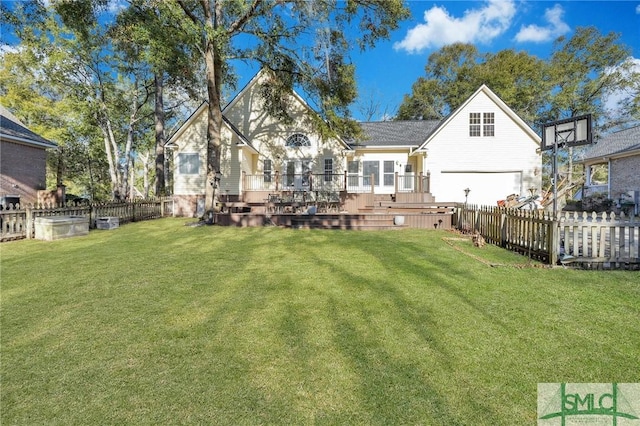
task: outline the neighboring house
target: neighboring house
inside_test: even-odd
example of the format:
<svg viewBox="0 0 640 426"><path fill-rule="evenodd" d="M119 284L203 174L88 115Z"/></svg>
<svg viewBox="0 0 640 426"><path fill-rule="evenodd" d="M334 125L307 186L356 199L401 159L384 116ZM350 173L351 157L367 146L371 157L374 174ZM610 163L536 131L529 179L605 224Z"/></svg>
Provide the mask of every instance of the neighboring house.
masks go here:
<svg viewBox="0 0 640 426"><path fill-rule="evenodd" d="M340 138L323 138L315 126L318 115L295 91L291 93L287 106L292 119L290 123L269 116L265 111L260 94L261 84L268 84L268 74L261 70L223 110L224 126L222 133L221 171L222 177L218 190L223 200L260 201L266 199L270 193L290 189L339 191L343 194L369 194L390 195L412 192L432 193L438 202L464 202L467 187L469 203L494 205L511 194L527 194L530 187L539 191L541 183L541 157L539 153L540 137L484 84L460 107L442 121L394 121L361 123L365 137L357 141L346 141ZM206 140L207 104L202 104L170 139L168 145L176 147L173 151L174 196L178 204L178 214L202 214L204 210L203 200L206 181ZM424 201L434 201L432 196L420 198Z"/></svg>
<svg viewBox="0 0 640 426"><path fill-rule="evenodd" d="M585 167L585 180L583 192L584 196L603 195L617 202L634 202L637 207L640 190L640 125L609 134L601 138L585 153L584 158L581 162Z"/></svg>
<svg viewBox="0 0 640 426"><path fill-rule="evenodd" d="M37 203L37 191L46 189L46 165L47 149L56 148L56 144L38 135L30 130L8 110L0 105L0 199L6 203L12 203L16 201L22 204Z"/></svg>

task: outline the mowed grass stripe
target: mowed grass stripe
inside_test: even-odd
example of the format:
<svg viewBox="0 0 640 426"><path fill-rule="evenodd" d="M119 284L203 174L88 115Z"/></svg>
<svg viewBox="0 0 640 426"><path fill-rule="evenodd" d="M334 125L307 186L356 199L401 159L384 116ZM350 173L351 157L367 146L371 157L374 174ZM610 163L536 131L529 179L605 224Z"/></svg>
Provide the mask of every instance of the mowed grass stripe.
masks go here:
<svg viewBox="0 0 640 426"><path fill-rule="evenodd" d="M126 225L114 231L92 231L89 236L56 242L22 241L1 244L1 419L3 424L155 424L160 423L301 424L532 424L535 419L537 382L640 382L639 360L640 277L637 272L491 267L455 249L442 239L452 236L446 232L421 230L366 232L255 228L187 227L184 219L165 219ZM455 241L456 247L494 263L520 266L527 259L492 246L476 250L469 242Z"/></svg>

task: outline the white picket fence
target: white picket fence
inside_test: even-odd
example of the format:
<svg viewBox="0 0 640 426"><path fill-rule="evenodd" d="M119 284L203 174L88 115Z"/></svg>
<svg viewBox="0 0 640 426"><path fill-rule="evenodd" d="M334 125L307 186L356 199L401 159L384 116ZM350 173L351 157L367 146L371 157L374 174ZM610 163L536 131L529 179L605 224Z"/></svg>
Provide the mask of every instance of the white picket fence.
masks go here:
<svg viewBox="0 0 640 426"><path fill-rule="evenodd" d="M640 269L640 217L611 213L561 212L555 219L548 213L540 211L531 211L491 207L461 206L458 210L456 218L456 228L468 233L478 232L489 242L521 253L550 264L558 263L579 265L584 268L605 269Z"/></svg>
<svg viewBox="0 0 640 426"><path fill-rule="evenodd" d="M582 263L616 269L630 268L634 265L640 265L640 223L637 218L622 214L608 213L564 212L559 215L557 226L560 248L559 256L564 263Z"/></svg>

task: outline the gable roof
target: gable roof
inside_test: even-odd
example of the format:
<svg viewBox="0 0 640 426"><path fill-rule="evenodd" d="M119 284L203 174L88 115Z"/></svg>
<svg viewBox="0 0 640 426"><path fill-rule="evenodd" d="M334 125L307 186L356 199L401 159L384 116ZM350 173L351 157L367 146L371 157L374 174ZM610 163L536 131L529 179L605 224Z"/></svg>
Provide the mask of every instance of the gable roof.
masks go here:
<svg viewBox="0 0 640 426"><path fill-rule="evenodd" d="M403 147L416 148L422 144L427 136L437 127L440 122L436 120L409 120L407 121L392 121L370 122L363 122L359 123L365 136L364 140L350 143L352 146L367 147Z"/></svg>
<svg viewBox="0 0 640 426"><path fill-rule="evenodd" d="M247 83L241 91L237 93L235 97L222 109L223 113L233 107L244 95L246 93L264 77L270 70L266 68L261 68L257 74ZM291 92L292 96L311 114L318 115L318 112L312 108L304 98L292 87ZM351 149L348 143L340 136L336 134L335 138L342 145L344 149Z"/></svg>
<svg viewBox="0 0 640 426"><path fill-rule="evenodd" d="M424 151L429 142L459 114L469 104L481 93L483 93L487 96L529 136L533 141L539 145L541 141L541 137L498 96L484 84L478 88L475 93L468 98L464 103L457 108L441 121L437 125L426 138L426 139L416 151L417 152Z"/></svg>
<svg viewBox="0 0 640 426"><path fill-rule="evenodd" d="M180 137L180 136L202 113L207 112L208 105L209 105L207 101L203 101L200 105L185 121L167 140L167 144ZM223 113L222 117L224 122L231 131L237 135L240 141L239 145L247 147L257 153L259 152L253 145L240 131L236 126L232 124L228 118Z"/></svg>
<svg viewBox="0 0 640 426"><path fill-rule="evenodd" d="M582 162L609 157L618 157L636 154L640 154L640 125L611 133L599 139L596 144L591 147L585 154Z"/></svg>
<svg viewBox="0 0 640 426"><path fill-rule="evenodd" d="M13 142L29 145L41 148L54 148L58 145L46 139L30 130L8 110L4 106L0 105L0 138Z"/></svg>

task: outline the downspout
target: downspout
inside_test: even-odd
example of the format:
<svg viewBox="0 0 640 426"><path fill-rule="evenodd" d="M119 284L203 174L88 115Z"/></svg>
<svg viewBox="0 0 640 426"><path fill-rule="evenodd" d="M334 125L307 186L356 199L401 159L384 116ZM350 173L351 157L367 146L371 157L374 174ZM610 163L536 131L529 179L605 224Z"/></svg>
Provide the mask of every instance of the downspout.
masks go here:
<svg viewBox="0 0 640 426"><path fill-rule="evenodd" d="M611 160L610 157L607 161L608 168L607 175L607 198L611 199Z"/></svg>

